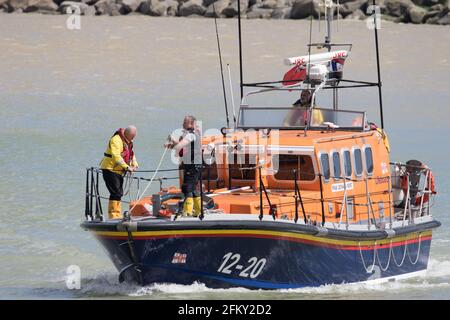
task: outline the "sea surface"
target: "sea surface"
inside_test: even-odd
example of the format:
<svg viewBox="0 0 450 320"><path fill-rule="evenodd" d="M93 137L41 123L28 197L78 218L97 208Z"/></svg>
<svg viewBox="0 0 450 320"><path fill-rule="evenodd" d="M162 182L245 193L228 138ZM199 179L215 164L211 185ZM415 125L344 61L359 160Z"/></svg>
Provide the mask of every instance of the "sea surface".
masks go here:
<svg viewBox="0 0 450 320"><path fill-rule="evenodd" d="M213 19L179 18L154 18L145 16L81 17L81 30L66 29L67 16L0 14L0 298L7 299L257 299L450 299L450 36L449 27L424 25L395 24L383 21L379 31L385 124L392 147L391 161L422 160L433 169L438 192L432 212L443 226L434 232L429 269L426 277L379 285L333 285L300 290L255 291L245 289L211 290L200 283L187 286L157 284L143 288L118 283L117 272L98 243L78 226L84 219L85 168L98 165L110 136L117 128L132 124L137 126L136 150L141 169L155 169L163 151L162 144L169 133L180 125L184 114L193 114L203 121L203 128L220 128L226 124ZM244 20L243 24L244 82L280 80L288 68L282 58L306 54L309 37L309 21L271 20ZM345 65L344 78L377 81L373 33L363 21L341 21L333 27L333 42L354 44ZM238 107L239 86L237 34L237 21L233 19L218 20L224 65L230 64L235 102ZM379 124L378 95L376 88L344 90L340 98L341 109L366 110L370 119ZM251 98L250 103L265 105L289 105L298 98L295 92ZM75 264L81 269L81 289L69 290L65 283L67 267ZM314 21L312 31L312 42L323 41L325 26ZM319 96L319 105L330 106L328 95ZM162 168L174 167L166 157ZM230 90L226 85L231 114ZM147 193L155 191L156 184Z"/></svg>

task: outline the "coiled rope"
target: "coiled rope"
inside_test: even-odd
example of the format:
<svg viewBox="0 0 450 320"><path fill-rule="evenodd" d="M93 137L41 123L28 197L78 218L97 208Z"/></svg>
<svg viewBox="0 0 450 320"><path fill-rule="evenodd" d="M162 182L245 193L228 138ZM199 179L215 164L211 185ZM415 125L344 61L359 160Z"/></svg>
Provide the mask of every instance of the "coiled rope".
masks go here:
<svg viewBox="0 0 450 320"><path fill-rule="evenodd" d="M397 267L401 267L403 264L406 257L407 243L406 239L405 242L405 246L404 248L403 257L400 263L401 264L398 264L396 258L395 259L395 254L393 251L393 258L394 262Z"/></svg>
<svg viewBox="0 0 450 320"><path fill-rule="evenodd" d="M415 265L418 261L420 256L421 244L421 236L423 235L419 235L418 247L418 251L417 252L415 261L413 262L410 257L409 251L408 249L406 250L407 252L408 257L411 264Z"/></svg>
<svg viewBox="0 0 450 320"><path fill-rule="evenodd" d="M132 184L133 177L133 173L131 172L127 172L125 176L125 180L123 190L124 188L124 192L123 196L125 196L129 195L129 200L131 203L131 194L130 192Z"/></svg>
<svg viewBox="0 0 450 320"><path fill-rule="evenodd" d="M144 195L147 189L150 187L154 180L159 170L164 158L168 148L165 148L165 149L162 155L156 170L155 171L152 177L143 191L130 210L130 214L135 207L142 198Z"/></svg>
<svg viewBox="0 0 450 320"><path fill-rule="evenodd" d="M367 267L362 253L360 242L358 242L359 249L361 260L365 269L367 273L372 273L375 267L376 262L378 259L378 265L382 271L386 271L390 265L391 257L397 267L401 267L404 263L405 259L407 255L410 262L413 265L417 264L420 256L421 246L421 239L422 235L419 233L418 240L418 248L415 260L413 261L411 258L408 247L408 240L405 240L404 245L403 257L400 263L397 262L393 248L392 239L391 239L389 247L388 258L388 262L384 268L381 263L377 246L377 241L375 241L374 246L374 253L372 266Z"/></svg>
<svg viewBox="0 0 450 320"><path fill-rule="evenodd" d="M362 253L360 242L358 242L359 250L361 258L361 260L363 263L363 265L367 273L372 273L375 267L376 261L376 255L377 251L376 244L377 246L377 241L375 241L374 246L374 250L373 263L369 270L366 265Z"/></svg>
<svg viewBox="0 0 450 320"><path fill-rule="evenodd" d="M391 256L392 246L392 240L391 238L389 249L388 255L389 255L387 264L385 268L384 269L381 263L378 250L375 252L377 252L377 256L378 264L380 267L382 271L386 271L389 268Z"/></svg>

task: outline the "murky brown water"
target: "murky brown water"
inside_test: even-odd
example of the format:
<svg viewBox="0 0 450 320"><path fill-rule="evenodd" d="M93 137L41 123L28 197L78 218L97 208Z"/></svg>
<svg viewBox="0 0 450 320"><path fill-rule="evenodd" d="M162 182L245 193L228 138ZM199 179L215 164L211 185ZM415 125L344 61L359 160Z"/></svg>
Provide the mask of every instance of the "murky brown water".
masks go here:
<svg viewBox="0 0 450 320"><path fill-rule="evenodd" d="M143 289L117 284L117 273L100 247L79 225L84 216L84 168L98 164L108 138L117 127L133 123L140 128L136 146L142 168L155 168L162 151L161 143L173 128L179 126L183 114L196 114L207 128L221 127L225 124L214 25L212 19L154 18L142 16L102 17L82 17L80 30L66 30L66 16L0 14L0 147L2 151L0 159L0 201L2 205L0 231L0 298L7 298L182 298L224 298L235 299L374 298L427 298L450 299L450 219L449 172L448 168L450 133L448 124L450 103L450 28L425 25L399 25L383 22L380 32L385 121L393 149L392 160L403 161L414 158L421 159L434 169L439 194L433 213L444 225L434 234L430 270L427 278L376 286L328 286L323 288L268 292L243 290L209 290L200 285L187 286L159 285ZM281 61L285 57L305 53L309 35L309 21L243 20L245 82L279 80L287 69ZM363 22L341 21L333 39L337 42L352 42L354 46L345 68L345 78L376 81L376 72L373 35ZM235 96L238 96L237 20L219 20L224 63L231 65ZM363 89L359 91L345 91L340 100L347 109L366 109L372 120L379 123L376 89ZM82 273L82 288L78 291L67 290L64 281L66 267L72 264L80 265ZM270 95L253 102L278 105L292 103L297 97L293 93L286 96ZM324 27L313 24L313 41L322 41ZM327 106L325 96L319 103Z"/></svg>

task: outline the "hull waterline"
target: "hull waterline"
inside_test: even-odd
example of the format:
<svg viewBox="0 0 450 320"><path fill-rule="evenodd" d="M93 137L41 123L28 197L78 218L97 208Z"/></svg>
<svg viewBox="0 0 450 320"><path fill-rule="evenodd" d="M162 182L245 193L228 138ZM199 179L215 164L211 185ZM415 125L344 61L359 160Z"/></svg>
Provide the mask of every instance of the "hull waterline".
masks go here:
<svg viewBox="0 0 450 320"><path fill-rule="evenodd" d="M436 220L426 224L404 227L397 230L395 236L389 237L378 231L358 232L328 230L309 226L278 223L259 223L259 229L252 223L244 224L239 221L240 228L236 228L232 223L203 223L201 228L195 228L192 223L169 223L164 227L160 224L134 227L134 231L118 231L123 227L118 227L113 224L90 224L86 221L82 226L91 231L105 248L120 274L119 279L146 285L154 283L172 283L188 285L198 281L212 288L244 287L254 289L283 289L372 281L381 281L419 275L427 269L432 236L432 229L441 225Z"/></svg>

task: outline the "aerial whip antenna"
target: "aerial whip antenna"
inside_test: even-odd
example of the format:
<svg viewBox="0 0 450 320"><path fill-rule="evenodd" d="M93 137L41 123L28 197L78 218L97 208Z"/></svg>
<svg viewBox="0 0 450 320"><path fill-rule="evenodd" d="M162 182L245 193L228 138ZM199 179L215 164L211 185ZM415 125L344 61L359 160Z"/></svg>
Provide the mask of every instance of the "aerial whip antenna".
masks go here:
<svg viewBox="0 0 450 320"><path fill-rule="evenodd" d="M381 128L384 129L383 105L382 102L382 91L381 87L382 85L381 81L380 60L379 53L378 32L378 26L377 22L378 16L375 0L373 0L373 5L374 15L373 13L374 21L375 40L376 50L377 70L378 80L377 87L378 85L379 99L380 114L381 122Z"/></svg>
<svg viewBox="0 0 450 320"><path fill-rule="evenodd" d="M243 68L242 63L243 65L242 58L242 45L241 26L241 11L240 0L237 0L238 16L238 28L239 48L239 57L240 77L240 97L242 101L243 95Z"/></svg>
<svg viewBox="0 0 450 320"><path fill-rule="evenodd" d="M229 75L230 89L232 103L233 119L234 124L234 128L236 128L236 119L235 108L234 97L232 84L231 73L229 64L227 64L228 74Z"/></svg>
<svg viewBox="0 0 450 320"><path fill-rule="evenodd" d="M217 21L217 15L215 9L215 4L213 4L214 16L215 27L217 43L219 56L220 69L221 75L222 85L224 100L225 110L226 114L226 118L227 128L229 128L229 118L227 102L226 94L224 77L221 50L219 37Z"/></svg>
<svg viewBox="0 0 450 320"><path fill-rule="evenodd" d="M308 90L310 90L311 84L310 77L311 57L311 53L312 33L312 25L313 15L311 15L310 18L309 42L308 49L308 71L307 75L308 79ZM307 130L309 118L311 118L310 114L312 115L313 98L311 94L311 106L310 104L308 115L305 119L305 127L304 131L305 137L307 134Z"/></svg>

